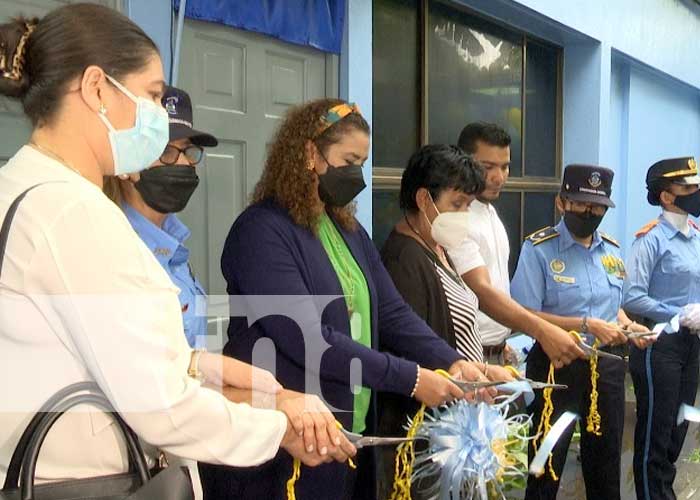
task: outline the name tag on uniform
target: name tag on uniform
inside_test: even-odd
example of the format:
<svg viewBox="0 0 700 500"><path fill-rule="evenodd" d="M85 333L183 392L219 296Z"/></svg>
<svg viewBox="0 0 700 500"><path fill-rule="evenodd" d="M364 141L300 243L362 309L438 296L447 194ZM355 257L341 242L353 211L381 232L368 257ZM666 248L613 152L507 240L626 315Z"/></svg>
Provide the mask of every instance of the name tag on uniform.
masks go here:
<svg viewBox="0 0 700 500"><path fill-rule="evenodd" d="M556 282L570 284L575 284L576 281L574 277L565 276L559 275L558 274L553 276L554 281Z"/></svg>

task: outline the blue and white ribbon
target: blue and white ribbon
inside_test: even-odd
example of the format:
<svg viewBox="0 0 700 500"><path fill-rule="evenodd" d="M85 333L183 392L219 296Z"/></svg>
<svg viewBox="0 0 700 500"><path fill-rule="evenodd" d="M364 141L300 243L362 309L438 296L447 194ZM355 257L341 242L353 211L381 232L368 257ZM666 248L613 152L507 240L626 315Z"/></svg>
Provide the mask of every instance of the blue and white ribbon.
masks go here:
<svg viewBox="0 0 700 500"><path fill-rule="evenodd" d="M572 412L568 411L560 416L556 422L551 428L549 433L547 434L539 447L534 459L531 461L529 471L531 475L540 476L544 471L545 465L552 451L559 440L571 423L578 419L578 415Z"/></svg>
<svg viewBox="0 0 700 500"><path fill-rule="evenodd" d="M654 326L652 330L654 334L659 334L663 333L670 334L674 334L680 330L680 315L678 314L672 318L669 322L665 323L659 323Z"/></svg>
<svg viewBox="0 0 700 500"><path fill-rule="evenodd" d="M511 394L511 396L500 404L509 404L517 399L521 395L523 395L526 405L530 405L534 399L534 392L529 382L525 380L516 380L501 384L496 387L500 392Z"/></svg>
<svg viewBox="0 0 700 500"><path fill-rule="evenodd" d="M462 499L469 500L489 500L487 484L492 484L495 491L503 497L502 482L503 477L523 476L523 472L507 460L506 447L510 439L528 439L526 432L529 417L525 415L508 416L508 404L512 396L491 405L483 403L470 403L462 400L452 405L433 410L432 414L427 413L423 425L418 429L417 436L429 440L428 449L416 453L412 483L417 483L421 493L431 499L442 500Z"/></svg>
<svg viewBox="0 0 700 500"><path fill-rule="evenodd" d="M690 422L700 423L700 409L694 407L687 404L681 404L679 410L677 418L677 425L681 425L682 422L686 420Z"/></svg>

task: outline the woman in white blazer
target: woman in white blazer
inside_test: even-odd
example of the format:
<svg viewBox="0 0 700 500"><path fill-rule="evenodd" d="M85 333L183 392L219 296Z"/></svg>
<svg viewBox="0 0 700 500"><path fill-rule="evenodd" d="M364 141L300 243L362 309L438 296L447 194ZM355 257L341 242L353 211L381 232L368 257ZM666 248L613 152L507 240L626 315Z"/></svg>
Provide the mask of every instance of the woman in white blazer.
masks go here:
<svg viewBox="0 0 700 500"><path fill-rule="evenodd" d="M191 351L185 339L177 289L129 224L123 212L101 193L103 176L124 174L147 167L161 154L168 140L168 119L160 104L165 81L156 45L136 25L117 12L98 5L78 4L57 8L40 20L19 18L0 27L0 94L20 99L34 129L30 140L0 171L0 220L17 195L38 184L22 201L12 223L0 277L0 478L4 477L11 454L33 413L55 392L77 381L95 380L127 422L144 441L176 455L205 462L235 466L254 466L275 456L280 446L312 466L329 460L344 460L356 450L336 430L329 412L317 400L302 413L300 400L288 401L279 412L230 402L219 393L201 386L201 377L250 389L252 373L249 366L211 354ZM36 478L46 480L94 476L124 470L128 461L117 432L107 416L95 410L71 412L60 419L43 445ZM330 443L327 450L307 452L300 431L304 421L317 444ZM256 372L266 391L280 390L270 374Z"/></svg>

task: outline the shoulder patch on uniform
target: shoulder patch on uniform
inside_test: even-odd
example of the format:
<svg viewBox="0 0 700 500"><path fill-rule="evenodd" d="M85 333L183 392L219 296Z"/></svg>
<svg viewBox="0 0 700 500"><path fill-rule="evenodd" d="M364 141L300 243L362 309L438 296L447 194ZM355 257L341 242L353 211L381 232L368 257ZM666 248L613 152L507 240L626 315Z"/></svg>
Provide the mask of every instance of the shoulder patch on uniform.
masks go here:
<svg viewBox="0 0 700 500"><path fill-rule="evenodd" d="M659 219L656 219L648 223L635 233L635 237L640 237L646 234L652 229L659 223Z"/></svg>
<svg viewBox="0 0 700 500"><path fill-rule="evenodd" d="M536 231L525 238L527 242L528 241L532 242L533 246L543 243L545 241L558 237L559 235L558 231L552 226L547 226Z"/></svg>
<svg viewBox="0 0 700 500"><path fill-rule="evenodd" d="M600 231L600 235L602 239L615 246L619 248L620 247L620 243L611 236L605 233L601 232Z"/></svg>

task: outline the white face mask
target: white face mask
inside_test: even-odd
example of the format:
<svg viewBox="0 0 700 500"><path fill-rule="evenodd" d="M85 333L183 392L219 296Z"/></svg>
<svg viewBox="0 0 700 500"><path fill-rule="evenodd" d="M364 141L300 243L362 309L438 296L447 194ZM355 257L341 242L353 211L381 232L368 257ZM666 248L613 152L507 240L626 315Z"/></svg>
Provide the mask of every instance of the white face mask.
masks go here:
<svg viewBox="0 0 700 500"><path fill-rule="evenodd" d="M431 197L431 201L438 215L431 223L425 214L424 215L431 226L431 236L434 241L447 250L458 248L468 235L468 213L465 211L440 213Z"/></svg>

